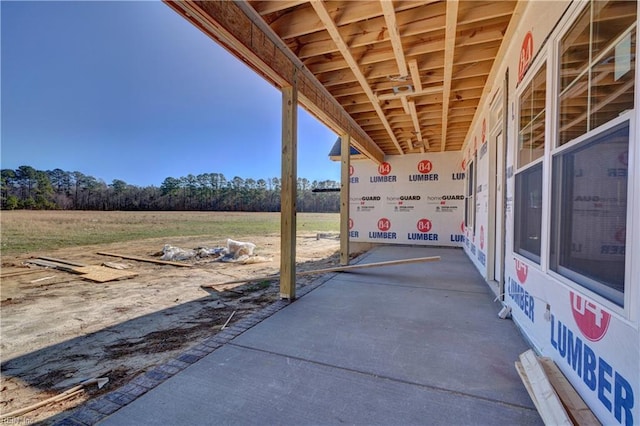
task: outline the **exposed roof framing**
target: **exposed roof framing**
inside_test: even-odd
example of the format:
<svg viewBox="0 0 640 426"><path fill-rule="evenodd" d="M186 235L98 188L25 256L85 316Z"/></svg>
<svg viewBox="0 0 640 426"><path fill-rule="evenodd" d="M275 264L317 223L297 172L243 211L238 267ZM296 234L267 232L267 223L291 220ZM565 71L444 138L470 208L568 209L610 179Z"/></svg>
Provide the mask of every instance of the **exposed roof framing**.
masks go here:
<svg viewBox="0 0 640 426"><path fill-rule="evenodd" d="M381 122L387 131L399 154L404 154L403 150L396 138L394 132L391 128L381 107L366 78L360 69L359 65L352 55L348 46L340 34L336 25L322 0L310 0L311 4L345 60L368 98L379 117Z"/></svg>
<svg viewBox="0 0 640 426"><path fill-rule="evenodd" d="M278 87L289 86L295 73L301 104L338 134L350 133L353 147L378 163L385 156L421 151L455 151L461 149L476 116L479 101L491 91L486 86L507 32L514 29L525 1L441 0L352 0L329 1L322 0L232 1L166 1L169 5Z"/></svg>

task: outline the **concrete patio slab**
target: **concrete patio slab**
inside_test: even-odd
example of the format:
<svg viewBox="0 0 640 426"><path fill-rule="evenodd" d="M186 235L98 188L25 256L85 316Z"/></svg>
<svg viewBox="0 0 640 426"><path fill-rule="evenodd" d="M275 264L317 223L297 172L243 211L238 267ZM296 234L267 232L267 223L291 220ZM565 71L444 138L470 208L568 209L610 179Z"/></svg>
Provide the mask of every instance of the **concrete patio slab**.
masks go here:
<svg viewBox="0 0 640 426"><path fill-rule="evenodd" d="M542 424L540 419L512 364L528 347L512 322L496 317L501 306L461 250L391 246L373 249L361 263L436 255L443 256L440 262L376 268L356 273L338 274L307 294L256 325L104 419L102 425L154 424L452 424L467 425L490 424Z"/></svg>

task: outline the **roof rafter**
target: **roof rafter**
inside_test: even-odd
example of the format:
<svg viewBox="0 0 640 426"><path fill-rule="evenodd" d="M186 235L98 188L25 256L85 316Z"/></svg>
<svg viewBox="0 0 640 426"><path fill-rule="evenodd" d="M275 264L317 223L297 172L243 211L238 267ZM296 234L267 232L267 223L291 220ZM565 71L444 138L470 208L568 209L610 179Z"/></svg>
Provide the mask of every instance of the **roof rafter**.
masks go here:
<svg viewBox="0 0 640 426"><path fill-rule="evenodd" d="M352 55L348 46L340 34L337 26L330 15L323 1L321 0L311 0L311 4L320 19L339 49L346 62L372 104L379 118L383 124L390 138L401 155L405 154L387 120L385 115L380 106L377 97L373 92L354 57Z"/></svg>
<svg viewBox="0 0 640 426"><path fill-rule="evenodd" d="M399 77L408 77L408 71L404 51L398 26L394 6L392 0L380 0L380 2L387 27L395 58L398 65Z"/></svg>
<svg viewBox="0 0 640 426"><path fill-rule="evenodd" d="M403 97L409 97L420 96L438 93L442 92L443 88L442 86L437 86L433 87L423 88L418 91L416 90L409 92L398 94L392 93L377 95L377 99L381 101L386 100L397 99Z"/></svg>
<svg viewBox="0 0 640 426"><path fill-rule="evenodd" d="M421 128L418 118L417 113L415 102L413 100L408 102L410 113L416 136L418 142L422 143L424 149L427 150L429 149L429 144L427 139L423 139Z"/></svg>
<svg viewBox="0 0 640 426"><path fill-rule="evenodd" d="M420 76L419 69L417 62L418 61L414 59L410 61L409 62L409 67L414 88L414 91L419 92L423 91L422 90L422 84Z"/></svg>

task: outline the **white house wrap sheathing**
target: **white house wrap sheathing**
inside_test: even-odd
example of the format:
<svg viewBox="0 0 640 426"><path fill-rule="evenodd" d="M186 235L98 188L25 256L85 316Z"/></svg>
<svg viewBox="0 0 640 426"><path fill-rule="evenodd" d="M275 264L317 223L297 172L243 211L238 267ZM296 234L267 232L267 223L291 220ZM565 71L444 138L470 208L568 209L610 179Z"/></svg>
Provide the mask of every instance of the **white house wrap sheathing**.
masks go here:
<svg viewBox="0 0 640 426"><path fill-rule="evenodd" d="M459 246L463 240L462 229L464 202L464 173L462 169L460 152L448 153L418 154L392 157L378 166L369 161L356 161L352 163L350 181L350 240L356 242L369 242L449 246Z"/></svg>

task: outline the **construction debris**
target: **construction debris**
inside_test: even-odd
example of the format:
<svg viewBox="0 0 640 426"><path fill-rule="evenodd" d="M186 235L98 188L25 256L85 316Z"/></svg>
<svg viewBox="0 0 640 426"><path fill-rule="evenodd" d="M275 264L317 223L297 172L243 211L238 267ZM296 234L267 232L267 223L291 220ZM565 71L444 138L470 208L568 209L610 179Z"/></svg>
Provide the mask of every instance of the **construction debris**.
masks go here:
<svg viewBox="0 0 640 426"><path fill-rule="evenodd" d="M243 242L227 239L227 246L210 248L204 247L199 247L192 249L185 249L169 245L165 245L161 253L161 259L170 261L210 258L214 261L245 264L259 263L272 261L272 259L261 256L255 256L253 253L257 245L250 242Z"/></svg>
<svg viewBox="0 0 640 426"><path fill-rule="evenodd" d="M110 379L103 377L92 379L86 380L62 393L62 394L44 400L24 408L0 415L0 420L5 419L11 419L21 415L25 414L43 406L53 403L62 401L73 397L83 392L85 386L93 384L97 384L100 390Z"/></svg>
<svg viewBox="0 0 640 426"><path fill-rule="evenodd" d="M195 250L185 250L178 247L175 247L167 244L163 247L161 260L172 261L181 261L188 260L194 258L197 254Z"/></svg>
<svg viewBox="0 0 640 426"><path fill-rule="evenodd" d="M520 354L519 360L514 363L521 378L545 425L562 425L571 426L573 425L558 395L552 386L542 366L532 349Z"/></svg>
<svg viewBox="0 0 640 426"><path fill-rule="evenodd" d="M224 324L221 328L221 330L224 330L227 326L235 314L237 312L234 310L228 318Z"/></svg>
<svg viewBox="0 0 640 426"><path fill-rule="evenodd" d="M567 413L574 424L582 426L598 426L601 424L587 405L551 358L545 357L537 358L542 365L551 384L558 395Z"/></svg>
<svg viewBox="0 0 640 426"><path fill-rule="evenodd" d="M83 274L82 278L101 283L117 280L134 277L139 274L135 272L115 269L106 267L104 266L90 265L88 266L75 268L77 272Z"/></svg>
<svg viewBox="0 0 640 426"><path fill-rule="evenodd" d="M4 278L17 276L31 274L35 273L42 272L42 270L37 268L33 269L27 269L15 271L5 272L6 273L0 275L0 278Z"/></svg>
<svg viewBox="0 0 640 426"><path fill-rule="evenodd" d="M124 259L134 260L142 262L146 262L151 263L184 267L191 267L192 265L190 264L175 262L160 260L153 259L136 256L126 255L114 253L104 252L99 252L96 254L107 256L118 257Z"/></svg>
<svg viewBox="0 0 640 426"><path fill-rule="evenodd" d="M61 259L49 257L41 256L39 256L38 259L49 261L56 263L60 263L68 265L83 267L83 266L87 266L89 265L83 263Z"/></svg>
<svg viewBox="0 0 640 426"><path fill-rule="evenodd" d="M46 277L45 277L33 280L28 283L36 283L44 281L55 278L55 276L48 276Z"/></svg>
<svg viewBox="0 0 640 426"><path fill-rule="evenodd" d="M130 269L131 267L131 265L126 264L122 263L110 262L103 262L102 265L103 266L115 269L121 270Z"/></svg>
<svg viewBox="0 0 640 426"><path fill-rule="evenodd" d="M39 258L37 259L31 259L25 262L29 263L44 267L49 268L60 270L67 272L79 274L76 270L77 267L64 263L57 262L53 261L45 260Z"/></svg>
<svg viewBox="0 0 640 426"><path fill-rule="evenodd" d="M339 240L340 236L340 234L338 233L317 233L316 236L316 240L325 239L330 239Z"/></svg>
<svg viewBox="0 0 640 426"><path fill-rule="evenodd" d="M137 273L128 271L115 270L103 266L89 265L58 259L41 257L37 259L31 259L26 262L36 265L72 273L82 275L82 278L101 283L116 280L133 277L138 275ZM80 266L72 266L74 265L82 265Z"/></svg>

